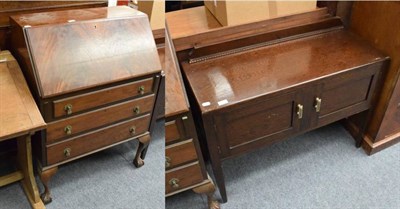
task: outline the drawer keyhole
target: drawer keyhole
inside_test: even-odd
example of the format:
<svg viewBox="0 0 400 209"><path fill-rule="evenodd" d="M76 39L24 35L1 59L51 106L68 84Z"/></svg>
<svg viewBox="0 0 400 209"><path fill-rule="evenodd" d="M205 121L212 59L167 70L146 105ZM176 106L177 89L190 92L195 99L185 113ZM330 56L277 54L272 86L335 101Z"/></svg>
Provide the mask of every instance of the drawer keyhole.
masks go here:
<svg viewBox="0 0 400 209"><path fill-rule="evenodd" d="M71 149L70 148L66 148L65 150L64 148L64 156L66 157L70 157L71 153Z"/></svg>
<svg viewBox="0 0 400 209"><path fill-rule="evenodd" d="M140 112L140 107L138 106L136 106L133 111L134 111L135 114L139 114Z"/></svg>
<svg viewBox="0 0 400 209"><path fill-rule="evenodd" d="M72 105L70 104L68 104L64 106L64 109L67 115L71 115L72 113Z"/></svg>
<svg viewBox="0 0 400 209"><path fill-rule="evenodd" d="M133 126L129 129L129 132L132 134L130 135L135 135L136 133L136 128L137 127Z"/></svg>
<svg viewBox="0 0 400 209"><path fill-rule="evenodd" d="M165 166L166 168L170 167L171 163L170 165L171 159L171 158L167 156L166 155Z"/></svg>
<svg viewBox="0 0 400 209"><path fill-rule="evenodd" d="M71 135L72 133L72 127L73 126L69 125L65 127L64 130L64 131L67 135Z"/></svg>
<svg viewBox="0 0 400 209"><path fill-rule="evenodd" d="M172 188L176 189L179 188L180 184L179 186L179 179L175 178L172 178L169 182L169 183L172 187Z"/></svg>
<svg viewBox="0 0 400 209"><path fill-rule="evenodd" d="M145 87L144 86L140 86L138 90L139 94L143 95L145 91Z"/></svg>

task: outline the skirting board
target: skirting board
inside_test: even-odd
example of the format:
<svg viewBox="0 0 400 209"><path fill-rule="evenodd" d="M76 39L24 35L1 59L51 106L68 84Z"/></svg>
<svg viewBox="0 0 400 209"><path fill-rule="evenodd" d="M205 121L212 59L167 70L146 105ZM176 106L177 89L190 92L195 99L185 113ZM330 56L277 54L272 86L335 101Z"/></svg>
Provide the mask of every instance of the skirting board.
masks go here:
<svg viewBox="0 0 400 209"><path fill-rule="evenodd" d="M397 143L400 141L400 132L386 137L385 138L374 143L372 139L369 135L365 135L363 136L362 147L368 155L371 155L376 153ZM343 124L346 129L353 137L354 138L356 138L358 131L358 127L353 123L349 120L344 120Z"/></svg>

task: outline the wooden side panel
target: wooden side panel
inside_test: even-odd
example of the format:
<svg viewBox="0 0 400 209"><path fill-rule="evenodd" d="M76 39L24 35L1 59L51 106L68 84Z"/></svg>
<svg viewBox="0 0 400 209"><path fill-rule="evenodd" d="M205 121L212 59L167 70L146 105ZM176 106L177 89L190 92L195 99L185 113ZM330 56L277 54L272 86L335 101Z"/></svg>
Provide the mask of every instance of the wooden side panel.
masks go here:
<svg viewBox="0 0 400 209"><path fill-rule="evenodd" d="M374 46L390 56L391 60L391 64L387 74L378 104L374 110L374 114L370 122L367 134L375 142L385 139L386 136L395 134L400 132L399 111L399 93L400 61L400 52L399 48L400 44L400 23L399 19L400 15L400 2L388 1L382 1L378 2L354 2L351 20L351 30L364 38L374 45Z"/></svg>

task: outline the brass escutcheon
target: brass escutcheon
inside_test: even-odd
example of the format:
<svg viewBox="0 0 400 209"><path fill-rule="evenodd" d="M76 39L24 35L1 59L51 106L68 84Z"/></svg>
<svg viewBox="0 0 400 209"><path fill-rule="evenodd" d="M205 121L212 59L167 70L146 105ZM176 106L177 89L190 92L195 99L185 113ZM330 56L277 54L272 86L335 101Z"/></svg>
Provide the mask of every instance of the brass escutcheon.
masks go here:
<svg viewBox="0 0 400 209"><path fill-rule="evenodd" d="M140 86L138 91L142 96L144 94L145 88L144 86Z"/></svg>
<svg viewBox="0 0 400 209"><path fill-rule="evenodd" d="M133 111L134 111L135 114L139 114L140 112L140 107L138 106L136 106Z"/></svg>
<svg viewBox="0 0 400 209"><path fill-rule="evenodd" d="M179 179L175 178L172 178L169 182L170 185L175 189L179 188L179 184L177 183L179 183Z"/></svg>
<svg viewBox="0 0 400 209"><path fill-rule="evenodd" d="M64 128L64 132L68 135L72 134L72 126L70 125L68 125Z"/></svg>
<svg viewBox="0 0 400 209"><path fill-rule="evenodd" d="M136 128L137 127L133 126L129 129L129 132L132 134L130 135L135 135L136 131Z"/></svg>
<svg viewBox="0 0 400 209"><path fill-rule="evenodd" d="M71 149L70 148L66 148L65 150L64 148L64 155L65 157L69 157L71 154Z"/></svg>
<svg viewBox="0 0 400 209"><path fill-rule="evenodd" d="M73 114L72 113L72 105L70 104L68 104L64 106L64 109L67 115Z"/></svg>
<svg viewBox="0 0 400 209"><path fill-rule="evenodd" d="M166 168L170 167L171 158L167 156L166 155L165 166Z"/></svg>

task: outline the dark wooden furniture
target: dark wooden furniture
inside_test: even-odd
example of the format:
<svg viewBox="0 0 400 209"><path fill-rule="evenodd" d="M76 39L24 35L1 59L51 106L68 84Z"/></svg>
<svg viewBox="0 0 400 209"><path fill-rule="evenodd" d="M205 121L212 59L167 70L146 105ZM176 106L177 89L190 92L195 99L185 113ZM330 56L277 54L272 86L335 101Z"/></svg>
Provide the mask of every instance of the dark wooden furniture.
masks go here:
<svg viewBox="0 0 400 209"><path fill-rule="evenodd" d="M90 8L97 7L103 7L107 6L107 1L101 0L97 1L1 1L0 4L0 50L10 49L10 40L11 30L9 21L9 17L13 15L42 12L55 11L61 10L76 9Z"/></svg>
<svg viewBox="0 0 400 209"><path fill-rule="evenodd" d="M165 181L166 197L191 189L195 192L201 194L206 194L208 199L208 208L215 209L219 208L219 204L213 198L215 187L206 170L202 154L199 145L193 119L184 88L178 64L176 60L175 53L169 37L167 37L165 52L161 53L162 60L165 60L165 71L166 77L165 82L166 87L165 108L165 131L166 149L165 153L166 157L166 176Z"/></svg>
<svg viewBox="0 0 400 209"><path fill-rule="evenodd" d="M380 84L379 79L389 63L389 58L349 31L344 30L339 18L331 17L324 8L310 12L237 26L209 29L200 25L209 27L206 19L193 21L176 14L166 17L174 43L187 87L195 120L199 129L199 138L207 144L212 167L223 201L227 201L223 171L221 165L221 161L264 147L273 143L320 127L358 113L365 118L370 115L369 109L374 105ZM203 32L190 34L191 30L181 31L182 28L192 28ZM180 21L190 25L183 26ZM362 128L357 136L361 136Z"/></svg>
<svg viewBox="0 0 400 209"><path fill-rule="evenodd" d="M368 122L368 128L363 138L362 145L365 150L368 154L373 154L400 141L400 51L399 47L400 39L400 23L399 19L400 11L400 2L354 2L350 25L350 30L364 38L371 44L391 57L391 61L378 102L371 117ZM347 126L351 133L356 133L361 126L362 119L355 117L351 117L347 122Z"/></svg>
<svg viewBox="0 0 400 209"><path fill-rule="evenodd" d="M21 181L22 186L32 207L36 209L45 208L44 205L39 196L39 192L37 187L33 173L31 145L31 135L45 128L46 124L43 119L37 107L17 62L9 51L1 51L0 54L0 135L0 141L11 140L9 139L17 138L18 151L17 154L19 170L5 176L0 176L0 187L17 181Z"/></svg>
<svg viewBox="0 0 400 209"><path fill-rule="evenodd" d="M22 68L35 97L38 106L48 126L47 130L40 132L36 152L38 158L40 176L45 188L42 198L45 203L50 202L51 198L48 183L50 179L56 172L58 166L87 155L133 139L138 139L140 143L133 163L138 167L142 166L146 151L149 144L155 98L158 92L161 68L153 35L146 15L123 5L122 7L97 8L82 10L71 10L13 16L11 20L12 26L12 49Z"/></svg>

